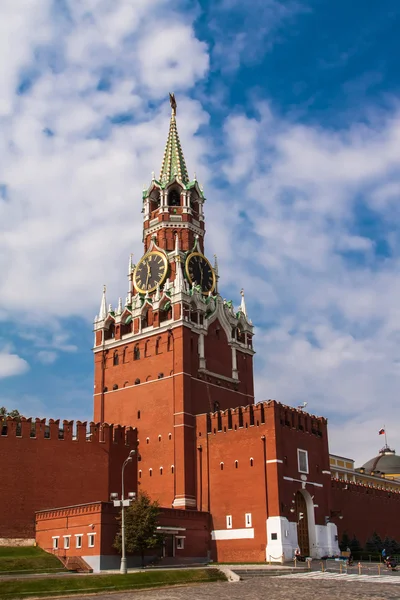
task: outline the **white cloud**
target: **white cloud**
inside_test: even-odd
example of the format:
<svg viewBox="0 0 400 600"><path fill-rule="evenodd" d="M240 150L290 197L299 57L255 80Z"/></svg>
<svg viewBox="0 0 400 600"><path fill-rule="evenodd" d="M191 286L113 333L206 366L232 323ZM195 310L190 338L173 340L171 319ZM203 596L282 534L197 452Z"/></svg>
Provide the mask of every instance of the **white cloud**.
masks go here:
<svg viewBox="0 0 400 600"><path fill-rule="evenodd" d="M215 66L223 72L231 72L236 70L243 64L252 64L259 63L274 44L280 42L285 33L281 31L283 25L289 26L291 19L301 12L307 12L308 8L303 3L292 0L255 0L245 3L239 0L217 0L212 3L209 20L209 26L213 34L214 40L212 56Z"/></svg>
<svg viewBox="0 0 400 600"><path fill-rule="evenodd" d="M0 79L1 83L0 92L0 118L11 114L16 100L15 93L24 68L28 68L31 63L33 50L39 45L46 43L50 38L51 30L49 26L50 0L31 0L23 2L15 0L3 0L0 7Z"/></svg>
<svg viewBox="0 0 400 600"><path fill-rule="evenodd" d="M0 378L4 378L23 374L24 373L29 370L29 364L22 358L7 348L3 348L0 352Z"/></svg>
<svg viewBox="0 0 400 600"><path fill-rule="evenodd" d="M353 456L360 464L377 452L381 441L374 436L384 419L392 424L395 444L400 417L397 395L400 382L400 311L397 306L400 290L400 249L396 234L400 225L400 214L394 207L400 171L400 113L395 106L383 119L381 114L372 115L368 123L359 121L340 131L316 126L308 126L276 117L267 106L261 105L258 117L248 118L240 113L228 118L225 129L226 161L222 167L229 185L219 206L211 205L206 217L219 220L211 229L214 233L211 249L220 255L221 282L233 293L244 285L249 316L259 324L254 342L256 351L256 399L273 398L295 406L306 399L310 412L329 416L332 452ZM386 255L379 254L378 239L387 241L390 252ZM224 202L230 206L229 214L222 220ZM363 211L368 213L367 228L364 224ZM228 242L233 239L241 240L237 245ZM375 216L371 233L371 213Z"/></svg>
<svg viewBox="0 0 400 600"><path fill-rule="evenodd" d="M209 64L208 55L206 51L206 44L195 38L193 30L183 23L175 23L166 28L156 29L143 39L139 47L139 59L141 80L152 95L159 97L164 95L169 90L179 90L183 88L191 87L206 74Z"/></svg>
<svg viewBox="0 0 400 600"><path fill-rule="evenodd" d="M250 317L259 324L255 341L258 399L268 396L293 404L308 400L308 409L331 417L332 451L354 456L354 438L364 452L371 432L382 426L383 411L395 425L400 423L397 393L399 387L400 293L400 246L397 235L400 219L397 199L400 179L400 113L395 105L386 115L375 113L339 131L277 117L266 103L254 108L252 119L238 112L227 116L222 137L209 139L198 131L209 119L199 103L185 96L208 72L208 47L196 38L191 20L183 17L168 0L88 0L67 2L68 14L50 17L49 2L32 0L24 13L14 1L0 4L0 48L12 49L1 65L0 115L2 130L0 149L0 319L19 322L23 313L29 325L18 333L33 345L39 359L50 362L58 352L74 352L75 346L56 323L62 317L92 318L97 310L103 282L108 284L108 300L115 304L119 295L124 296L129 252L141 255L141 187L160 166L168 127L169 103L155 104L170 91L182 90L178 97L179 130L189 169L206 181L207 254L219 253L221 294L236 293L244 285ZM273 44L273 31L269 25L257 36L216 38L215 57L231 69L241 62L258 60L256 53L267 38ZM256 2L252 14L273 15L275 28L302 7L293 3L288 13L279 2ZM360 205L376 214L376 226L390 251L387 256L379 255L376 235L367 235L357 211ZM10 351L1 352L0 377L24 371L29 365ZM21 96L15 92L22 75L33 77L31 89ZM225 0L223 10L239 10L237 1ZM42 334L35 338L37 324L41 324ZM207 153L216 159L206 163ZM225 176L226 187L218 186Z"/></svg>
<svg viewBox="0 0 400 600"><path fill-rule="evenodd" d="M0 266L3 276L0 285L0 312L13 319L28 304L33 322L71 315L94 316L103 283L107 282L115 303L119 293L124 296L128 290L120 287L125 278L129 253L141 254L141 191L143 183L151 181L151 170L160 168L168 127L167 92L174 83L182 92L178 99L180 133L187 150L188 165L201 165L206 143L200 137L188 146L187 142L207 118L198 103L185 98L184 92L206 73L208 65L207 47L194 36L192 23L182 18L166 0L131 2L120 0L113 2L72 1L67 4L68 14L59 14L57 20L51 20L49 11L39 11L49 40L40 62L35 62L34 41L15 67L15 71L25 66L36 67L35 81L28 93L18 97L14 88L15 72L8 87L10 113L3 123L3 134L0 140L0 183L4 198L0 200ZM166 97L162 105L150 111L148 104L150 97ZM122 113L132 120L122 127L113 121ZM98 83L103 77L107 82L106 88L98 89ZM1 5L0 22L8 18ZM22 282L30 297L20 293ZM163 28L159 28L159 19L165 20ZM52 68L55 54L58 68ZM31 26L28 13L26 27Z"/></svg>
<svg viewBox="0 0 400 600"><path fill-rule="evenodd" d="M57 359L58 356L56 352L47 350L42 350L37 353L36 357L42 364L47 365L53 364Z"/></svg>

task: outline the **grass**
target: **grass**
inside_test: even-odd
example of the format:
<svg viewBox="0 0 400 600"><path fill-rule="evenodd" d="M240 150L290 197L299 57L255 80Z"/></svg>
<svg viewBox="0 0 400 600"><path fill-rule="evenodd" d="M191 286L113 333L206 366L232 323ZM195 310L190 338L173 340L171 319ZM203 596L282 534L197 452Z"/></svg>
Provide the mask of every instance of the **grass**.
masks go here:
<svg viewBox="0 0 400 600"><path fill-rule="evenodd" d="M216 569L184 569L180 570L153 571L140 572L124 575L118 575L63 576L59 578L37 579L17 579L2 581L0 596L3 599L26 598L32 596L38 597L42 595L46 597L87 593L93 593L105 591L114 591L156 587L183 584L189 584L219 581L226 581L225 576Z"/></svg>
<svg viewBox="0 0 400 600"><path fill-rule="evenodd" d="M65 570L61 562L53 555L48 553L37 547L0 547L0 575L4 575L8 573L17 573L24 574L39 573L61 571Z"/></svg>

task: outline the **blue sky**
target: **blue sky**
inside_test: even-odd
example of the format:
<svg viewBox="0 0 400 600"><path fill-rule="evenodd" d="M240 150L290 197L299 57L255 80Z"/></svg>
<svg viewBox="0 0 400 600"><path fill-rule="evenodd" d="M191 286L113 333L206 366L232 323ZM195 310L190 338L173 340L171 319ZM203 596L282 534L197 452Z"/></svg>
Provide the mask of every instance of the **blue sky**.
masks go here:
<svg viewBox="0 0 400 600"><path fill-rule="evenodd" d="M126 293L129 252L141 256L141 188L160 167L169 123L168 91L174 91L178 101L178 126L189 172L194 173L205 186L207 227L206 254L219 256L222 295L239 304L241 287L245 288L248 311L256 327L255 358L257 400L272 398L294 405L307 400L310 412L329 417L331 450L363 462L381 446L377 431L386 423L390 443L399 445L400 406L397 400L400 381L400 239L400 75L398 70L400 13L398 2L301 0L205 1L171 0L30 0L27 4L17 1L0 4L0 352L1 403L31 416L90 419L92 411L92 320L98 310L103 282L108 284L108 301L115 305Z"/></svg>

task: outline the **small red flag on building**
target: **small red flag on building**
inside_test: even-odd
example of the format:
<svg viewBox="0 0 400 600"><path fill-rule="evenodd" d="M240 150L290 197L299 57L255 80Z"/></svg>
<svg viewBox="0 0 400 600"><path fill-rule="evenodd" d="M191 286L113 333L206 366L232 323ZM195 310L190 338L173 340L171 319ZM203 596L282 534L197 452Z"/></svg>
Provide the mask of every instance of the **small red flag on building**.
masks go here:
<svg viewBox="0 0 400 600"><path fill-rule="evenodd" d="M378 434L381 435L385 434L385 428L384 430L383 428L379 430Z"/></svg>

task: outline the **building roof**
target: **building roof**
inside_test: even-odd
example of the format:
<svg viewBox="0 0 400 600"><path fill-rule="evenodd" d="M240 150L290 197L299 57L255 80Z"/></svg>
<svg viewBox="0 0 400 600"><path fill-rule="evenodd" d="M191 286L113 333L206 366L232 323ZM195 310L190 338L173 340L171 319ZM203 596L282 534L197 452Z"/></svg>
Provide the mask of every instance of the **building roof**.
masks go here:
<svg viewBox="0 0 400 600"><path fill-rule="evenodd" d="M387 445L379 451L379 455L371 459L365 463L362 467L367 473L372 471L378 474L380 473L385 474L393 474L391 475L400 474L400 456L396 455L395 450L390 449Z"/></svg>
<svg viewBox="0 0 400 600"><path fill-rule="evenodd" d="M189 183L189 178L185 161L178 134L176 122L176 103L173 95L170 94L172 110L168 137L164 154L159 180L162 185L166 185L176 176L182 183L187 184Z"/></svg>

